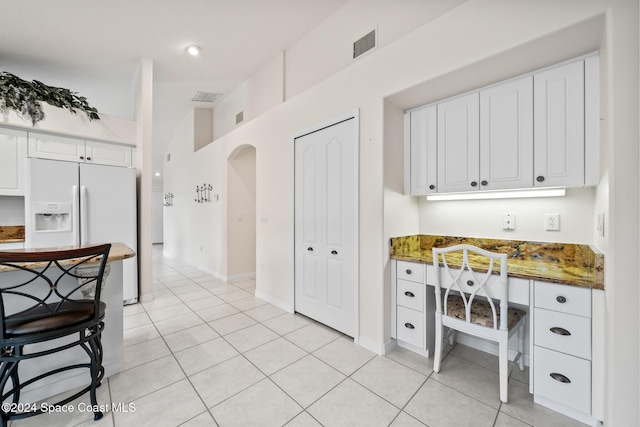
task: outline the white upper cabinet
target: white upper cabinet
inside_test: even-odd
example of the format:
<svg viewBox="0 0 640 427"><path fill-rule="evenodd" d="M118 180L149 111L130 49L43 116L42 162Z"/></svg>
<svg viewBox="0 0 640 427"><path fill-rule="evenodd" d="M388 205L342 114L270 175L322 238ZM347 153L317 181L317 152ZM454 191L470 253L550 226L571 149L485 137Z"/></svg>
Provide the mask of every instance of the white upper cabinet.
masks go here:
<svg viewBox="0 0 640 427"><path fill-rule="evenodd" d="M408 141L409 145L408 150L405 148L410 154L409 160L410 178L410 188L409 193L413 195L421 195L433 193L437 192L437 105L432 105L406 114L406 127L405 134L410 136Z"/></svg>
<svg viewBox="0 0 640 427"><path fill-rule="evenodd" d="M132 167L132 148L127 146L120 145L87 140L85 145L86 153L86 162L106 165L126 167Z"/></svg>
<svg viewBox="0 0 640 427"><path fill-rule="evenodd" d="M490 87L480 92L480 190L486 190L524 188L533 187L533 76L529 76Z"/></svg>
<svg viewBox="0 0 640 427"><path fill-rule="evenodd" d="M584 61L581 60L538 73L534 75L535 117L534 170L536 187L565 186L584 186L585 168L585 110Z"/></svg>
<svg viewBox="0 0 640 427"><path fill-rule="evenodd" d="M94 141L86 141L82 139L38 133L34 132L29 132L28 139L28 156L46 159L77 162L126 167L132 167L132 147L123 145L113 144Z"/></svg>
<svg viewBox="0 0 640 427"><path fill-rule="evenodd" d="M438 128L437 132L438 168L438 181L437 186L438 192L457 192L477 190L479 186L479 95L477 91L438 104Z"/></svg>
<svg viewBox="0 0 640 427"><path fill-rule="evenodd" d="M540 187L577 187L599 185L599 58L597 54L585 57L541 70L407 112L405 118L405 193L415 195L442 193L521 189Z"/></svg>
<svg viewBox="0 0 640 427"><path fill-rule="evenodd" d="M29 132L28 139L29 139L28 150L29 157L33 157L57 160L80 162L84 162L85 156L85 141L80 139L71 138L67 137Z"/></svg>
<svg viewBox="0 0 640 427"><path fill-rule="evenodd" d="M19 130L0 128L0 195L5 196L20 196L24 195L24 166L27 150L27 133Z"/></svg>

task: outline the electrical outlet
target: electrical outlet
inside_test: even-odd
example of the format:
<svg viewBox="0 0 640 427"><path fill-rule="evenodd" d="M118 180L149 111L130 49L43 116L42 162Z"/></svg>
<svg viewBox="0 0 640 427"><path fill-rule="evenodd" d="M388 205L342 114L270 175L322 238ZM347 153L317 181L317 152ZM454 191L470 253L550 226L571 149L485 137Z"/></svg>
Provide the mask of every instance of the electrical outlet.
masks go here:
<svg viewBox="0 0 640 427"><path fill-rule="evenodd" d="M550 231L559 231L560 229L560 214L546 214L545 217L545 230Z"/></svg>
<svg viewBox="0 0 640 427"><path fill-rule="evenodd" d="M510 213L505 213L507 214L503 214L503 229L506 230L514 230L515 228L515 215Z"/></svg>

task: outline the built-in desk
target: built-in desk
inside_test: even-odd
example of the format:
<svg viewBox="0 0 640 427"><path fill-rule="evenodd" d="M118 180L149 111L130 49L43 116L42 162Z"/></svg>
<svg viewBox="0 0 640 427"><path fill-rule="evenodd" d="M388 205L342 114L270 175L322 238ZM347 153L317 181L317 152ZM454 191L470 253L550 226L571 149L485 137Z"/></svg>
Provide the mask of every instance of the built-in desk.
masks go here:
<svg viewBox="0 0 640 427"><path fill-rule="evenodd" d="M103 284L101 299L106 304L105 327L101 337L104 351L103 365L105 369L105 378L121 371L124 357L123 344L123 292L122 285L123 277L122 260L135 256L135 251L121 243L113 243L109 255L109 263L110 271ZM86 373L76 370L64 372L35 383L24 390L21 394L21 402L36 402L55 395L87 384L87 377ZM21 378L29 378L34 377L36 372L42 372L51 370L57 367L86 361L86 353L77 346L50 356L20 362L20 372ZM14 282L10 276L24 273L5 266L0 266L0 285ZM27 249L15 249L11 252L28 252L51 251L71 248L67 247ZM28 263L31 268L38 268L38 263Z"/></svg>
<svg viewBox="0 0 640 427"><path fill-rule="evenodd" d="M394 238L390 241L391 269L391 312L392 316L391 335L398 345L429 357L434 345L435 333L435 297L432 285L435 269L432 257L432 248L466 244L477 246L490 251L508 254L509 301L526 310L528 314L526 321L529 325L525 338L525 362L530 368L530 392L534 394L534 401L593 426L604 417L604 306L603 255L592 246L572 244L516 241L444 236L414 235ZM460 343L497 355L497 346L493 343L458 334ZM571 382L561 382L554 379L562 372ZM548 331L559 329L572 332L561 336ZM517 347L515 341L510 356L515 355Z"/></svg>

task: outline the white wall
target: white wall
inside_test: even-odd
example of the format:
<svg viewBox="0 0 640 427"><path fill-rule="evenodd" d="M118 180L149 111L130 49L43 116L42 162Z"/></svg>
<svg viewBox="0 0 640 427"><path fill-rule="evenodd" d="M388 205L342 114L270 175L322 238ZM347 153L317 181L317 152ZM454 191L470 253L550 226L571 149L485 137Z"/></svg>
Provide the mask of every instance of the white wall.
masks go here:
<svg viewBox="0 0 640 427"><path fill-rule="evenodd" d="M420 197L420 234L479 237L514 240L522 240L592 244L596 225L593 211L594 207L595 190L591 188L584 189L567 189L566 197L550 197L546 198L458 201L426 201L426 197ZM546 213L560 213L560 231L545 231L544 220ZM515 230L502 230L502 216L505 212L515 214Z"/></svg>
<svg viewBox="0 0 640 427"><path fill-rule="evenodd" d="M375 50L386 46L424 24L461 4L465 0L444 0L426 1L404 0L387 1L381 0L351 0L327 20L311 31L286 52L286 99L292 98L325 79L349 66L353 63L353 42L375 29L377 34L377 47L363 55L373 54ZM365 57L361 56L356 61Z"/></svg>
<svg viewBox="0 0 640 427"><path fill-rule="evenodd" d="M226 199L227 195L226 172L226 156L223 145L216 143L209 144L194 154L193 149L193 110L182 120L164 155L164 191L174 193L173 206L164 210L164 252L170 256L183 259L196 266L221 278L226 278L227 273L226 234ZM206 203L196 203L196 186L211 184L213 188L211 194L219 194L219 200ZM170 154L171 160L167 162L166 154Z"/></svg>
<svg viewBox="0 0 640 427"><path fill-rule="evenodd" d="M284 88L284 53L280 53L262 68L253 76L229 94L225 95L215 108L214 117L214 140L241 126L279 104L283 102ZM243 112L243 121L236 124L236 114Z"/></svg>
<svg viewBox="0 0 640 427"><path fill-rule="evenodd" d="M227 275L232 279L249 277L255 275L256 265L256 153L254 146L240 147L238 152L234 152L229 160L227 184L228 190L227 221Z"/></svg>
<svg viewBox="0 0 640 427"><path fill-rule="evenodd" d="M296 132L358 107L360 112L360 191L359 195L360 267L360 344L381 351L389 335L388 313L389 301L386 273L388 253L387 228L403 233L416 232L430 225L418 225L414 215L396 207L398 203L411 209L412 203L399 196L397 175L385 168L385 155L402 149L402 136L398 133L398 112L408 106L396 103L395 109L385 103L385 98L409 88L482 65L489 71L494 67L496 79L521 72L518 56L535 67L585 53L585 41L594 37L583 24L604 15L611 4L613 13L606 18L611 65L604 90L610 101L603 118L610 121L607 158L608 189L579 190L555 206L590 231L562 229L562 238L593 241L593 211L605 208L609 191L610 214L605 271L610 320L609 381L607 385L607 425L631 426L638 420L638 317L636 307L639 300L637 272L638 256L638 104L637 99L638 15L637 2L596 0L535 1L469 0L383 48L379 49L222 137L197 153L198 160L191 158L178 159L171 167L176 184L186 179L178 176L193 171L193 179L206 171L215 178L218 170L227 170L226 157L239 146L249 144L256 146L256 168L257 250L257 290L281 306L293 307L293 150L291 138ZM200 220L192 220L200 207L186 206L183 216L172 219L168 227L181 231L182 240L167 246L179 257L217 271L225 270L224 254L210 247L201 255L191 249L198 246ZM520 206L509 204L525 222L514 232L541 235L536 229L537 218L542 212L529 216ZM226 227L226 218L221 214L207 216L206 236L219 242L221 234L213 232ZM574 202L588 209L589 221L577 217L577 210L563 204ZM488 220L508 205L488 206L482 209ZM344 17L346 26L359 21L360 16L355 12ZM400 227L389 225L410 217L413 226ZM169 149L178 152L180 142L178 137ZM460 89L467 83L460 79L452 85ZM445 233L450 231L443 221L437 220ZM616 309L623 309L617 317L610 314ZM475 226L469 232L481 230Z"/></svg>
<svg viewBox="0 0 640 427"><path fill-rule="evenodd" d="M164 196L161 191L153 191L153 202L152 235L152 243L155 244L163 243L163 226Z"/></svg>

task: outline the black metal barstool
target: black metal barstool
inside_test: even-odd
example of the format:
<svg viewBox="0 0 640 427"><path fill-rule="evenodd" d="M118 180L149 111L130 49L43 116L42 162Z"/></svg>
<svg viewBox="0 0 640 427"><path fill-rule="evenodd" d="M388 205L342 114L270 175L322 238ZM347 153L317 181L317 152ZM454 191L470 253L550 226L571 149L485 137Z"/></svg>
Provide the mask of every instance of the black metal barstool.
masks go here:
<svg viewBox="0 0 640 427"><path fill-rule="evenodd" d="M92 408L98 408L96 392L104 375L102 363L103 351L101 342L106 306L100 299L105 269L111 244L72 249L21 251L0 251L0 318L0 388L1 394L0 416L2 427L6 426L9 420L30 417L43 412L40 407L20 405L20 392L37 381L55 374L77 368L87 368L90 374L89 384L78 392L54 404L62 406L89 392ZM19 363L24 360L47 356L79 345L89 357L89 362L72 364L41 373L32 378L22 379L19 373ZM102 417L102 413L97 411L93 414L96 421ZM68 337L63 340L53 341L64 337ZM21 409L28 406L27 411Z"/></svg>

